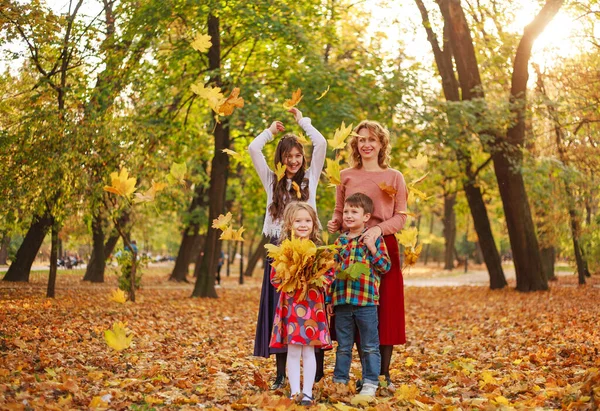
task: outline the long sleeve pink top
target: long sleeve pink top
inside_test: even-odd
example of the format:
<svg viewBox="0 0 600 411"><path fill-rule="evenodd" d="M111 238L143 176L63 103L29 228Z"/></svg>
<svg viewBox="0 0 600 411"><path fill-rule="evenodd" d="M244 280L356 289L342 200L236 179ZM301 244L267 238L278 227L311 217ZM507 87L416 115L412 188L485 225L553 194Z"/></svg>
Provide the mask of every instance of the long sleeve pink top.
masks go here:
<svg viewBox="0 0 600 411"><path fill-rule="evenodd" d="M366 225L367 227L380 226L383 235L398 233L403 228L407 218L406 214L399 213L407 210L407 204L408 192L403 175L398 171L390 168L380 171L367 171L363 169L349 168L341 171L341 184L336 187L336 201L333 219L342 225L342 217L345 198L357 192L365 194L373 200L375 210ZM394 188L397 192L393 196L383 191L379 186L382 182Z"/></svg>

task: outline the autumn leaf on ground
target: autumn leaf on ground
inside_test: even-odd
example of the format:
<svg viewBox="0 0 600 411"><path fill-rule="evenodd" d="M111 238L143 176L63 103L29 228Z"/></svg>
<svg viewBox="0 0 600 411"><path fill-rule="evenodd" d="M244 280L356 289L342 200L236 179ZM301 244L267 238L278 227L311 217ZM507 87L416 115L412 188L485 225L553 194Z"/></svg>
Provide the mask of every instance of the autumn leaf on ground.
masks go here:
<svg viewBox="0 0 600 411"><path fill-rule="evenodd" d="M185 186L185 177L187 173L187 166L185 162L180 163L174 163L171 165L169 174L167 176L167 180L173 183L177 183L181 184Z"/></svg>
<svg viewBox="0 0 600 411"><path fill-rule="evenodd" d="M414 247L417 241L418 231L416 227L410 227L406 229L404 229L400 232L395 234L396 237L399 243L405 247Z"/></svg>
<svg viewBox="0 0 600 411"><path fill-rule="evenodd" d="M297 105L301 100L303 98L302 93L300 88L299 88L292 94L292 98L287 100L283 103L283 107L287 110L288 110Z"/></svg>
<svg viewBox="0 0 600 411"><path fill-rule="evenodd" d="M133 337L133 335L127 336L128 331L130 331L126 328L126 323L119 322L115 322L113 325L112 330L106 330L104 333L105 340L108 345L112 348L117 351L121 351L129 347L130 347Z"/></svg>
<svg viewBox="0 0 600 411"><path fill-rule="evenodd" d="M316 99L317 101L321 99L329 92L330 88L330 86L328 85L326 90Z"/></svg>
<svg viewBox="0 0 600 411"><path fill-rule="evenodd" d="M344 122L342 122L341 126L336 130L333 139L326 140L330 146L335 150L339 149L343 149L347 146L345 140L350 134L352 130L352 124L346 127Z"/></svg>
<svg viewBox="0 0 600 411"><path fill-rule="evenodd" d="M88 406L88 408L92 409L97 408L108 408L109 406L108 402L106 402L99 396L95 396L90 402Z"/></svg>
<svg viewBox="0 0 600 411"><path fill-rule="evenodd" d="M241 88L235 87L231 92L229 97L222 101L217 111L219 115L227 116L232 114L236 107L241 108L244 106L244 102L243 98L239 97L240 89Z"/></svg>
<svg viewBox="0 0 600 411"><path fill-rule="evenodd" d="M411 401L416 399L419 394L419 390L417 386L411 385L402 384L395 392L394 396L397 400L404 401Z"/></svg>
<svg viewBox="0 0 600 411"><path fill-rule="evenodd" d="M212 45L211 38L211 36L209 35L202 34L198 34L194 40L191 44L192 48L202 53L207 52Z"/></svg>
<svg viewBox="0 0 600 411"><path fill-rule="evenodd" d="M242 234L245 230L244 226L236 230L231 227L227 227L223 232L220 237L221 240L228 241L226 240L233 241L244 241Z"/></svg>
<svg viewBox="0 0 600 411"><path fill-rule="evenodd" d="M276 166L275 172L278 181L282 179L285 175L286 171L286 167L284 164L280 163L279 162Z"/></svg>
<svg viewBox="0 0 600 411"><path fill-rule="evenodd" d="M130 178L128 172L127 168L123 167L119 173L113 171L110 175L111 181L111 186L104 186L104 190L112 193L126 197L130 197L136 189L135 187L136 181L135 177Z"/></svg>
<svg viewBox="0 0 600 411"><path fill-rule="evenodd" d="M254 386L262 390L266 390L270 389L268 384L264 379L262 375L258 370L254 370Z"/></svg>
<svg viewBox="0 0 600 411"><path fill-rule="evenodd" d="M113 291L109 297L109 300L116 302L121 304L126 302L126 296L123 290L119 289L115 289L117 290L113 290Z"/></svg>
<svg viewBox="0 0 600 411"><path fill-rule="evenodd" d="M298 199L301 199L302 196L300 188L298 184L294 181L293 181L291 185L295 192Z"/></svg>
<svg viewBox="0 0 600 411"><path fill-rule="evenodd" d="M242 160L242 156L241 154L234 151L226 148L227 149L222 149L222 152L238 160Z"/></svg>
<svg viewBox="0 0 600 411"><path fill-rule="evenodd" d="M389 185L388 186L386 182L382 182L378 184L379 188L385 193L389 195L390 197L394 198L397 193L397 189L394 187Z"/></svg>
<svg viewBox="0 0 600 411"><path fill-rule="evenodd" d="M330 186L336 186L341 184L340 167L339 161L326 158L327 166L324 172L329 180L330 182Z"/></svg>
<svg viewBox="0 0 600 411"><path fill-rule="evenodd" d="M228 227L233 217L230 211L225 215L222 214L218 216L218 218L213 220L212 227L223 231Z"/></svg>
<svg viewBox="0 0 600 411"><path fill-rule="evenodd" d="M142 194L140 193L135 193L136 198L134 200L135 203L148 202L154 201L157 193L161 191L168 186L167 184L162 182L156 183L153 179L151 188Z"/></svg>

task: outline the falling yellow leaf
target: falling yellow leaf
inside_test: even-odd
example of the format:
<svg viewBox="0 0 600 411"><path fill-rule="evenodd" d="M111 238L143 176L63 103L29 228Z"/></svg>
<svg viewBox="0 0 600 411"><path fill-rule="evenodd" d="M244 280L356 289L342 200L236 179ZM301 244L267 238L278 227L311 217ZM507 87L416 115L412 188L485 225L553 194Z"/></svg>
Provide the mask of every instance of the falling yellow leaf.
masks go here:
<svg viewBox="0 0 600 411"><path fill-rule="evenodd" d="M240 108L244 106L244 102L243 98L239 97L240 88L236 87L231 91L230 96L223 101L221 101L218 110L216 110L218 114L223 116L227 116L232 114L236 107Z"/></svg>
<svg viewBox="0 0 600 411"><path fill-rule="evenodd" d="M405 211L398 211L399 214L401 214L405 215L415 218L418 216L416 214L407 210Z"/></svg>
<svg viewBox="0 0 600 411"><path fill-rule="evenodd" d="M336 186L341 184L340 167L338 160L334 160L326 158L327 166L324 172L329 180L331 186Z"/></svg>
<svg viewBox="0 0 600 411"><path fill-rule="evenodd" d="M218 218L213 220L212 227L223 231L228 227L233 217L230 211L225 215L220 214Z"/></svg>
<svg viewBox="0 0 600 411"><path fill-rule="evenodd" d="M421 171L426 169L428 164L428 158L427 156L420 153L416 156L417 157L408 161L408 166L412 169L421 170Z"/></svg>
<svg viewBox="0 0 600 411"><path fill-rule="evenodd" d="M330 88L330 86L328 85L326 90L316 99L317 101L321 99L329 92Z"/></svg>
<svg viewBox="0 0 600 411"><path fill-rule="evenodd" d="M288 110L297 105L301 100L303 98L302 93L300 88L299 88L292 94L292 98L287 100L283 103L283 107L287 110Z"/></svg>
<svg viewBox="0 0 600 411"><path fill-rule="evenodd" d="M136 177L129 177L128 171L124 166L119 173L113 171L110 175L111 181L111 186L105 186L104 190L112 193L126 197L130 197L136 189L135 187L136 181Z"/></svg>
<svg viewBox="0 0 600 411"><path fill-rule="evenodd" d="M405 229L400 232L395 234L396 237L399 243L405 247L414 247L417 241L418 231L416 227L410 227Z"/></svg>
<svg viewBox="0 0 600 411"><path fill-rule="evenodd" d="M148 202L154 201L157 193L161 191L168 186L167 184L161 182L157 183L152 180L152 184L151 188L144 193L143 194L139 193L135 193L136 198L134 200L135 203Z"/></svg>
<svg viewBox="0 0 600 411"><path fill-rule="evenodd" d="M387 183L386 182L382 182L378 184L379 188L385 193L389 195L390 197L394 198L397 193L397 189L393 186L387 185Z"/></svg>
<svg viewBox="0 0 600 411"><path fill-rule="evenodd" d="M200 97L206 100L215 113L219 113L219 109L225 98L221 92L221 88L217 87L206 87L202 84L194 84L190 86L192 91Z"/></svg>
<svg viewBox="0 0 600 411"><path fill-rule="evenodd" d="M299 185L294 181L293 181L291 185L295 192L298 199L301 199L302 195Z"/></svg>
<svg viewBox="0 0 600 411"><path fill-rule="evenodd" d="M347 146L345 140L350 134L352 130L352 124L346 127L344 122L342 122L341 126L336 130L333 139L327 140L328 144L335 150L339 149L343 149Z"/></svg>
<svg viewBox="0 0 600 411"><path fill-rule="evenodd" d="M228 241L244 241L242 234L245 230L244 226L239 228L240 229L235 230L231 227L227 227L223 232L220 237L221 240Z"/></svg>
<svg viewBox="0 0 600 411"><path fill-rule="evenodd" d="M169 174L167 175L167 179L171 182L181 184L185 186L185 177L187 173L187 166L185 162L180 163L174 163L171 165Z"/></svg>
<svg viewBox="0 0 600 411"><path fill-rule="evenodd" d="M405 246L404 253L404 264L403 268L413 266L417 261L419 257L422 250L422 244L420 244L414 248L412 246L406 247Z"/></svg>
<svg viewBox="0 0 600 411"><path fill-rule="evenodd" d="M413 187L415 185L420 183L425 180L426 177L428 176L429 172L428 172L423 175L415 180L411 181L408 185L411 187Z"/></svg>
<svg viewBox="0 0 600 411"><path fill-rule="evenodd" d="M242 159L242 155L241 154L234 151L226 148L227 149L222 149L222 152L238 160L240 160Z"/></svg>
<svg viewBox="0 0 600 411"><path fill-rule="evenodd" d="M307 145L311 143L309 141L303 134L299 133L301 134L297 134L297 141L304 145Z"/></svg>
<svg viewBox="0 0 600 411"><path fill-rule="evenodd" d="M426 200L430 198L430 197L423 192L413 187L410 187L409 189L409 193L423 200Z"/></svg>
<svg viewBox="0 0 600 411"><path fill-rule="evenodd" d="M325 230L323 230L321 236L323 241L325 245L329 244L329 232Z"/></svg>
<svg viewBox="0 0 600 411"><path fill-rule="evenodd" d="M195 39L191 44L192 48L202 53L207 52L212 45L211 38L211 36L203 34L198 34Z"/></svg>
<svg viewBox="0 0 600 411"><path fill-rule="evenodd" d="M133 335L127 336L128 329L124 327L126 327L126 323L119 322L115 322L113 325L112 330L106 330L104 333L104 337L107 344L112 348L117 351L121 351L129 347L130 347L133 337Z"/></svg>
<svg viewBox="0 0 600 411"><path fill-rule="evenodd" d="M117 290L113 290L113 291L109 297L109 300L116 302L121 304L126 302L126 296L123 290L119 289L115 289Z"/></svg>
<svg viewBox="0 0 600 411"><path fill-rule="evenodd" d="M280 163L279 162L276 166L275 172L278 181L282 179L285 175L286 171L286 167L284 164Z"/></svg>

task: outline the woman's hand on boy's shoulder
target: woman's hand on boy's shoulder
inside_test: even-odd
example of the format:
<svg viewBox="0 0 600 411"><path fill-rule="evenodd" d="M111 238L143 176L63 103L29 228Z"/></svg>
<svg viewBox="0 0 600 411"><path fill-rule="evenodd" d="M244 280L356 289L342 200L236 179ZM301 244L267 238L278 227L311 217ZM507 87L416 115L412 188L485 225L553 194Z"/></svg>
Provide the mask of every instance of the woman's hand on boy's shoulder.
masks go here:
<svg viewBox="0 0 600 411"><path fill-rule="evenodd" d="M291 113L295 116L294 117L296 122L298 123L302 118L302 112L298 109L295 107L292 108L287 111Z"/></svg>
<svg viewBox="0 0 600 411"><path fill-rule="evenodd" d="M276 135L277 133L282 132L286 129L281 121L273 121L273 122L269 128L269 129L272 134L272 135Z"/></svg>

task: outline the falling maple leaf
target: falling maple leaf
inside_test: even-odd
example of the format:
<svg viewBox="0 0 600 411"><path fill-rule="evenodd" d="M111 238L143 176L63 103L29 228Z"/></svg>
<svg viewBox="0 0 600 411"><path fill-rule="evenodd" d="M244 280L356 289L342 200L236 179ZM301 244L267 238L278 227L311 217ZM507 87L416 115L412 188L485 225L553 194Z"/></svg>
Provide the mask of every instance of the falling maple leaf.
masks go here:
<svg viewBox="0 0 600 411"><path fill-rule="evenodd" d="M194 40L191 44L192 48L202 53L207 52L212 45L211 36L209 35L202 34L198 34Z"/></svg>
<svg viewBox="0 0 600 411"><path fill-rule="evenodd" d="M131 343L132 343L133 335L127 336L128 331L130 331L126 328L126 323L118 322L114 322L111 330L105 330L104 335L105 340L108 346L112 348L117 351L121 351L125 349L130 347Z"/></svg>
<svg viewBox="0 0 600 411"><path fill-rule="evenodd" d="M245 230L244 226L236 230L231 227L226 227L223 231L220 237L220 240L228 241L244 241L242 234Z"/></svg>
<svg viewBox="0 0 600 411"><path fill-rule="evenodd" d="M222 214L218 216L218 218L213 220L212 227L223 231L227 228L232 220L232 214L233 213L229 212L225 215Z"/></svg>
<svg viewBox="0 0 600 411"><path fill-rule="evenodd" d="M321 236L323 241L325 245L329 244L329 232L325 230L323 230Z"/></svg>
<svg viewBox="0 0 600 411"><path fill-rule="evenodd" d="M310 144L310 143L306 137L301 133L300 133L296 135L297 139L297 141L304 145L306 145Z"/></svg>
<svg viewBox="0 0 600 411"><path fill-rule="evenodd" d="M109 297L109 300L122 304L126 302L126 296L123 290L119 289L115 289L117 290L113 290L113 291Z"/></svg>
<svg viewBox="0 0 600 411"><path fill-rule="evenodd" d="M242 155L241 154L234 151L226 148L227 149L222 149L222 152L238 160L240 160L242 159Z"/></svg>
<svg viewBox="0 0 600 411"><path fill-rule="evenodd" d="M221 91L221 87L206 87L202 84L192 84L190 87L193 92L200 97L206 100L213 111L218 114L222 102L226 100L224 96Z"/></svg>
<svg viewBox="0 0 600 411"><path fill-rule="evenodd" d="M340 149L344 149L346 146L346 139L350 134L352 130L352 124L346 127L344 122L342 122L341 126L336 130L333 139L326 140L331 148L335 150Z"/></svg>
<svg viewBox="0 0 600 411"><path fill-rule="evenodd" d="M414 247L417 241L418 231L416 227L410 227L406 229L404 229L400 232L395 234L396 237L399 243L405 247Z"/></svg>
<svg viewBox="0 0 600 411"><path fill-rule="evenodd" d="M157 193L163 190L167 187L167 184L161 182L157 183L152 179L152 184L150 189L149 189L143 194L139 193L135 193L136 198L134 200L135 203L148 202L154 201Z"/></svg>
<svg viewBox="0 0 600 411"><path fill-rule="evenodd" d="M407 161L408 166L412 169L420 170L424 170L427 168L428 162L428 158L427 156L420 153L415 157Z"/></svg>
<svg viewBox="0 0 600 411"><path fill-rule="evenodd" d="M171 165L169 174L167 176L167 180L173 183L177 183L181 184L185 186L185 177L187 173L187 166L185 162L180 163L174 163Z"/></svg>
<svg viewBox="0 0 600 411"><path fill-rule="evenodd" d="M236 87L231 91L230 96L221 101L217 110L215 111L220 115L227 116L232 114L236 107L240 108L244 106L244 102L243 98L239 97L240 88Z"/></svg>
<svg viewBox="0 0 600 411"><path fill-rule="evenodd" d="M316 99L317 101L321 99L329 92L330 88L330 86L328 85L326 90Z"/></svg>
<svg viewBox="0 0 600 411"><path fill-rule="evenodd" d="M276 166L275 172L278 181L282 179L285 176L286 172L286 167L284 164L280 163L279 162Z"/></svg>
<svg viewBox="0 0 600 411"><path fill-rule="evenodd" d="M299 185L294 181L293 180L291 186L294 190L297 198L300 199L302 198L302 194Z"/></svg>
<svg viewBox="0 0 600 411"><path fill-rule="evenodd" d="M422 244L417 245L419 246L413 247L411 246L405 247L404 252L404 263L403 268L406 267L410 267L416 264L422 250Z"/></svg>
<svg viewBox="0 0 600 411"><path fill-rule="evenodd" d="M378 184L379 188L385 193L387 194L392 198L394 198L397 193L397 189L393 186L387 185L387 183L386 182L382 182Z"/></svg>
<svg viewBox="0 0 600 411"><path fill-rule="evenodd" d="M299 88L294 92L292 94L292 98L288 100L287 100L283 103L283 107L287 110L291 109L292 108L298 104L302 99L303 98L302 93L300 88Z"/></svg>
<svg viewBox="0 0 600 411"><path fill-rule="evenodd" d="M336 186L341 184L340 165L338 160L334 160L326 158L327 166L324 172L329 180L331 186Z"/></svg>
<svg viewBox="0 0 600 411"><path fill-rule="evenodd" d="M104 186L104 190L124 197L129 198L135 191L136 177L131 177L130 179L127 168L123 167L119 173L113 171L110 175L111 181L111 186Z"/></svg>

